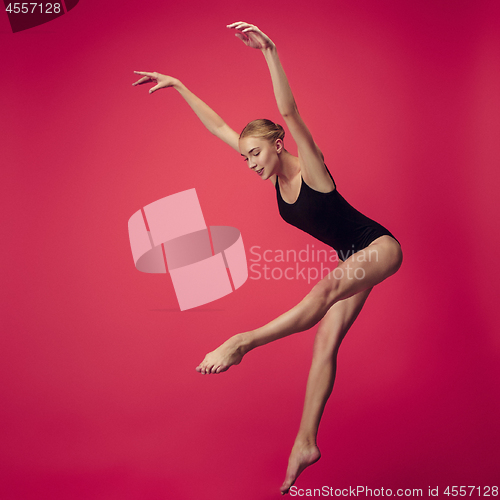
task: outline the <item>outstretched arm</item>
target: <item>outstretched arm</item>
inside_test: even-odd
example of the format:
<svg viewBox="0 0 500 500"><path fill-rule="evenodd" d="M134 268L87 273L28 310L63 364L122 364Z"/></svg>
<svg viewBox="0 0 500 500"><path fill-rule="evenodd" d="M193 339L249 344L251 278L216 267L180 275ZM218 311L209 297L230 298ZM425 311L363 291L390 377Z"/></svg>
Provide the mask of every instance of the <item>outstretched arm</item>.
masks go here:
<svg viewBox="0 0 500 500"><path fill-rule="evenodd" d="M239 152L239 148L238 143L239 135L225 123L223 119L203 101L189 90L182 82L175 78L155 72L147 72L133 71L143 77L133 84L133 86L149 83L155 83L157 84L148 91L151 94L162 88L172 87L177 90L186 101L201 121L209 131L234 149Z"/></svg>
<svg viewBox="0 0 500 500"><path fill-rule="evenodd" d="M242 40L247 46L261 50L268 65L271 77L278 110L284 119L291 134L297 144L303 175L311 186L320 188L331 185L331 180L324 165L323 155L313 139L311 133L299 114L297 106L285 72L280 61L276 47L270 38L254 25L242 22L238 22L227 26L236 30L236 36Z"/></svg>

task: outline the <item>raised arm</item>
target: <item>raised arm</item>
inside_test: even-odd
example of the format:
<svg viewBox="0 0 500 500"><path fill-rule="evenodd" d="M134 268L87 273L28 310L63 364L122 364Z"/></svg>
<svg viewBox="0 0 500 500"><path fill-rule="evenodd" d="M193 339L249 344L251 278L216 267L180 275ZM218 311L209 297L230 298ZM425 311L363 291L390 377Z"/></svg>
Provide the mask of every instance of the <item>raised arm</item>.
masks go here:
<svg viewBox="0 0 500 500"><path fill-rule="evenodd" d="M312 135L300 115L286 75L283 68L275 45L270 38L254 25L242 22L238 22L227 26L236 30L236 36L242 40L247 46L261 50L264 56L269 68L278 109L284 120L293 138L297 144L302 174L308 184L320 190L331 189L331 179L325 167L322 153L314 141Z"/></svg>
<svg viewBox="0 0 500 500"><path fill-rule="evenodd" d="M239 135L225 123L221 117L205 103L188 89L182 82L175 78L155 72L147 72L135 71L133 72L143 77L133 84L133 86L151 83L157 84L149 90L150 95L159 89L171 87L178 91L186 101L201 121L209 131L234 149L239 153L239 148L238 143Z"/></svg>

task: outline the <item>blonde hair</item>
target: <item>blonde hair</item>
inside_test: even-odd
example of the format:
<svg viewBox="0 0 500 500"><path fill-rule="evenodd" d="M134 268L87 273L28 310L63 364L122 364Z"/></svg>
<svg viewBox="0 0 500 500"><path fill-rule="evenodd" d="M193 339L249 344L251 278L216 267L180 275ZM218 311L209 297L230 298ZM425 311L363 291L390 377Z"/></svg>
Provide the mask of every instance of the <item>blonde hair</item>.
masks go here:
<svg viewBox="0 0 500 500"><path fill-rule="evenodd" d="M271 121L267 119L258 119L252 121L246 125L240 135L240 139L249 136L260 137L269 141L273 143L278 139L284 140L285 132L282 126Z"/></svg>

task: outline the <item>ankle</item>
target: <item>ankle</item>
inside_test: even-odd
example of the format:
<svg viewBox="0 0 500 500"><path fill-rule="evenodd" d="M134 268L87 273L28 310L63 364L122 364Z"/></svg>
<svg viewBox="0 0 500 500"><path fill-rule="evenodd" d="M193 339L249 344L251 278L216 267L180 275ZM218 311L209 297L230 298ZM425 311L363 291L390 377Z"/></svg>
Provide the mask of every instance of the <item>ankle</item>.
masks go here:
<svg viewBox="0 0 500 500"><path fill-rule="evenodd" d="M315 447L317 446L316 437L316 436L309 433L301 433L300 430L298 434L296 437L294 444L294 446L302 447L306 448Z"/></svg>
<svg viewBox="0 0 500 500"><path fill-rule="evenodd" d="M251 332L244 332L234 336L237 347L240 354L244 355L246 354L255 347L252 342Z"/></svg>

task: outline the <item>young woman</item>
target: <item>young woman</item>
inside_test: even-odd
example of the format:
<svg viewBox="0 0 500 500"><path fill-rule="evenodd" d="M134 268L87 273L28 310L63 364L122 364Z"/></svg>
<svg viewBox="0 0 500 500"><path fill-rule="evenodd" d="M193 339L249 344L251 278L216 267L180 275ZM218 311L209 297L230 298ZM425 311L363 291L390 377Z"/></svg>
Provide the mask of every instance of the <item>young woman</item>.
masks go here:
<svg viewBox="0 0 500 500"><path fill-rule="evenodd" d="M249 47L261 50L269 68L278 108L298 148L298 156L291 155L283 146L284 131L282 127L267 120L256 120L248 124L239 136L216 113L175 78L157 73L134 72L142 76L134 85L157 83L148 92L152 93L162 88L173 87L181 94L208 130L241 154L250 168L262 179L269 180L275 185L280 213L285 220L334 248L339 256L339 265L329 274L319 281L299 304L264 326L255 330L235 335L205 357L196 370L203 374L214 374L223 372L233 365L239 364L246 353L255 348L297 332L304 331L319 323L316 335L300 427L290 455L285 481L281 487L282 494L287 493L301 472L320 458L320 452L316 442L319 424L326 403L334 384L337 354L342 340L360 312L372 288L396 272L402 264L402 251L399 243L389 231L350 206L338 192L320 150L299 113L274 43L254 25L238 22L227 26Z"/></svg>

